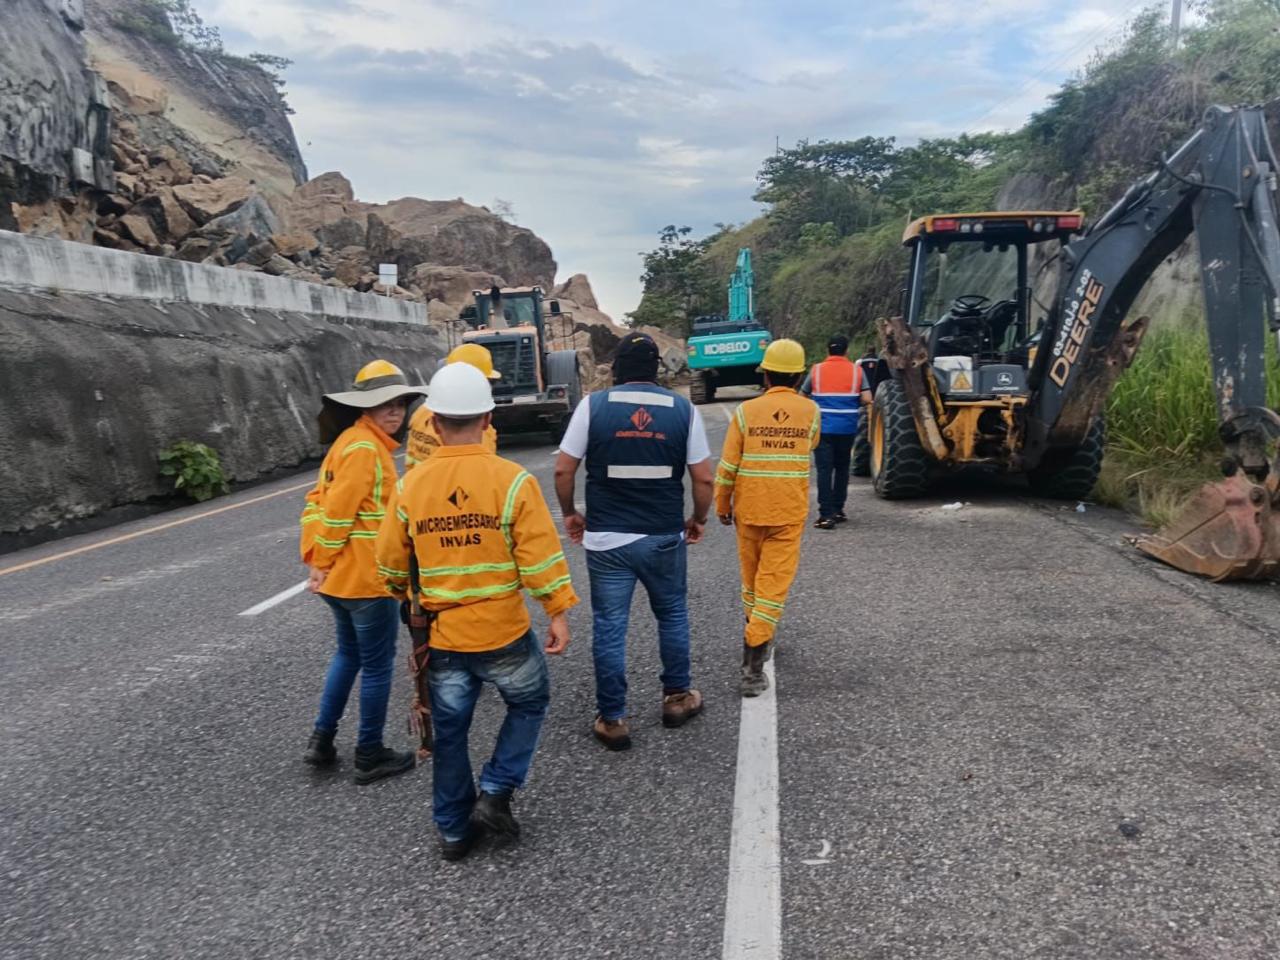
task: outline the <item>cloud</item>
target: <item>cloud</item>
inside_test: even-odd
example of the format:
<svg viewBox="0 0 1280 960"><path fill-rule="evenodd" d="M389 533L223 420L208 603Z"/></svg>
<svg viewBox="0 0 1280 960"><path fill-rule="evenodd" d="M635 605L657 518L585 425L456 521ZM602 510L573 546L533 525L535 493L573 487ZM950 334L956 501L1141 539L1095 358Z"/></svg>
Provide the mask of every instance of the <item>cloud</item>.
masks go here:
<svg viewBox="0 0 1280 960"><path fill-rule="evenodd" d="M902 140L1016 126L1139 7L1128 0L1084 0L1067 8L1051 0L988 0L976 5L928 0L800 0L788 6L743 0L650 0L646 5L610 0L195 0L207 22L221 25L230 45L286 55L296 62L286 75L303 152L313 170L342 169L364 199L383 200L405 195L511 201L519 219L550 242L564 273L587 271L605 308L616 316L634 308L639 296L640 252L655 245L658 229L671 222L707 232L717 221L742 222L759 212L752 198L755 172L776 143L892 134Z"/></svg>

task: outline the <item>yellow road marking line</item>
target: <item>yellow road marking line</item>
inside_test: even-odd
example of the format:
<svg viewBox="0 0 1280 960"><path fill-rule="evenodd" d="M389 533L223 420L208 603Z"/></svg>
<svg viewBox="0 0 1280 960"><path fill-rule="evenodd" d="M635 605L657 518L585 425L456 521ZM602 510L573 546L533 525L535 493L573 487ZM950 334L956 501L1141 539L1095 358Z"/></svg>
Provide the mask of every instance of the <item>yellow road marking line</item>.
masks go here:
<svg viewBox="0 0 1280 960"><path fill-rule="evenodd" d="M46 557L22 563L8 567L0 568L0 576L8 575L109 546L128 541L237 509L314 486L314 480L277 491L180 519L172 521L142 530L79 547Z"/></svg>

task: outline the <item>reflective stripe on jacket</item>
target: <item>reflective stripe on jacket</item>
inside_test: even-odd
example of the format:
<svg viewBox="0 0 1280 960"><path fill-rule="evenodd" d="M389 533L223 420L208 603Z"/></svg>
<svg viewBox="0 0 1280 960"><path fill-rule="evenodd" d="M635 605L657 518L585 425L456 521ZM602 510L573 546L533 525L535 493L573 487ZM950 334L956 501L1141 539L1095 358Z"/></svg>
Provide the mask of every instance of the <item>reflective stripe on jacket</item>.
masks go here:
<svg viewBox="0 0 1280 960"><path fill-rule="evenodd" d="M385 589L376 574L374 544L397 474L392 454L399 443L376 426L365 414L358 421L339 435L322 461L316 485L308 492L301 518L300 554L303 562L329 573L320 592L339 598L375 598L385 596Z"/></svg>
<svg viewBox="0 0 1280 960"><path fill-rule="evenodd" d="M406 444L405 465L406 471L419 463L428 459L442 443L434 427L432 411L422 402L415 410L410 418ZM484 431L483 446L489 453L497 453L498 436L496 429L491 425Z"/></svg>
<svg viewBox="0 0 1280 960"><path fill-rule="evenodd" d="M531 626L521 589L539 601L549 616L561 612L578 603L556 528L536 479L517 464L490 453L480 444L441 446L428 460L409 471L393 493L376 545L377 572L388 591L403 598L410 586L410 551L417 557L419 593L424 607L439 612L431 633L431 647L466 652L479 652L503 647L522 636Z"/></svg>
<svg viewBox="0 0 1280 960"><path fill-rule="evenodd" d="M722 515L732 512L740 523L762 526L777 526L803 522L807 516L809 502L808 487L811 451L820 438L820 415L816 404L789 388L775 386L762 395L740 405L731 419L716 476L716 512Z"/></svg>
<svg viewBox="0 0 1280 960"><path fill-rule="evenodd" d="M857 434L861 412L860 394L863 388L863 372L861 367L844 356L832 356L812 367L811 374L810 393L822 413L821 429L824 434L835 435Z"/></svg>

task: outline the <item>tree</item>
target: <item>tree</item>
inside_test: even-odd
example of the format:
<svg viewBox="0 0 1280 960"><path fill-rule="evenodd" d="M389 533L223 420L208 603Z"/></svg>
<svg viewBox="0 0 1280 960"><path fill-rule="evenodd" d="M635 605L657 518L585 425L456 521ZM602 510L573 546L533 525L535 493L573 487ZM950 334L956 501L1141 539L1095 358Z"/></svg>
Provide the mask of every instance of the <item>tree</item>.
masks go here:
<svg viewBox="0 0 1280 960"><path fill-rule="evenodd" d="M668 225L660 231L659 245L655 250L642 254L644 269L641 277L644 291L640 306L628 316L633 324L650 324L664 328L679 336L687 336L691 317L720 310L725 306L726 295L702 258L712 238L693 239L691 227Z"/></svg>

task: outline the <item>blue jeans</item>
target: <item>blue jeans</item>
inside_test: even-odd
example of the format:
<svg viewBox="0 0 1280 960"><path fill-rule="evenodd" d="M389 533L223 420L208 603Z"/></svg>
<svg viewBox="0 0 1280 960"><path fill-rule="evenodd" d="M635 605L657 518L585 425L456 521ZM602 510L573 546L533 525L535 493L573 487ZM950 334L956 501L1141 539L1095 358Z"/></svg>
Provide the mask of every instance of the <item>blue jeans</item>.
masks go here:
<svg viewBox="0 0 1280 960"><path fill-rule="evenodd" d="M550 700L550 681L545 655L532 629L516 641L498 649L474 654L434 649L430 651L428 674L434 733L433 770L433 818L444 839L452 841L465 838L476 795L468 746L469 729L483 682L492 682L508 708L491 757L480 772L479 789L494 795L508 795L525 784Z"/></svg>
<svg viewBox="0 0 1280 960"><path fill-rule="evenodd" d="M829 434L823 433L814 452L816 473L819 516L825 518L843 512L847 496L852 449L856 434Z"/></svg>
<svg viewBox="0 0 1280 960"><path fill-rule="evenodd" d="M627 689L626 670L626 641L632 597L637 579L645 587L651 609L657 620L664 692L688 690L690 683L690 640L687 604L687 546L681 534L652 535L613 550L586 551L593 616L592 649L595 669L597 710L605 720L620 720L625 714Z"/></svg>
<svg viewBox="0 0 1280 960"><path fill-rule="evenodd" d="M361 675L360 712L357 746L379 746L382 741L393 672L397 637L400 625L397 601L393 598L346 599L320 595L330 607L336 620L337 646L329 666L315 727L318 731L335 732L343 714L357 674Z"/></svg>

